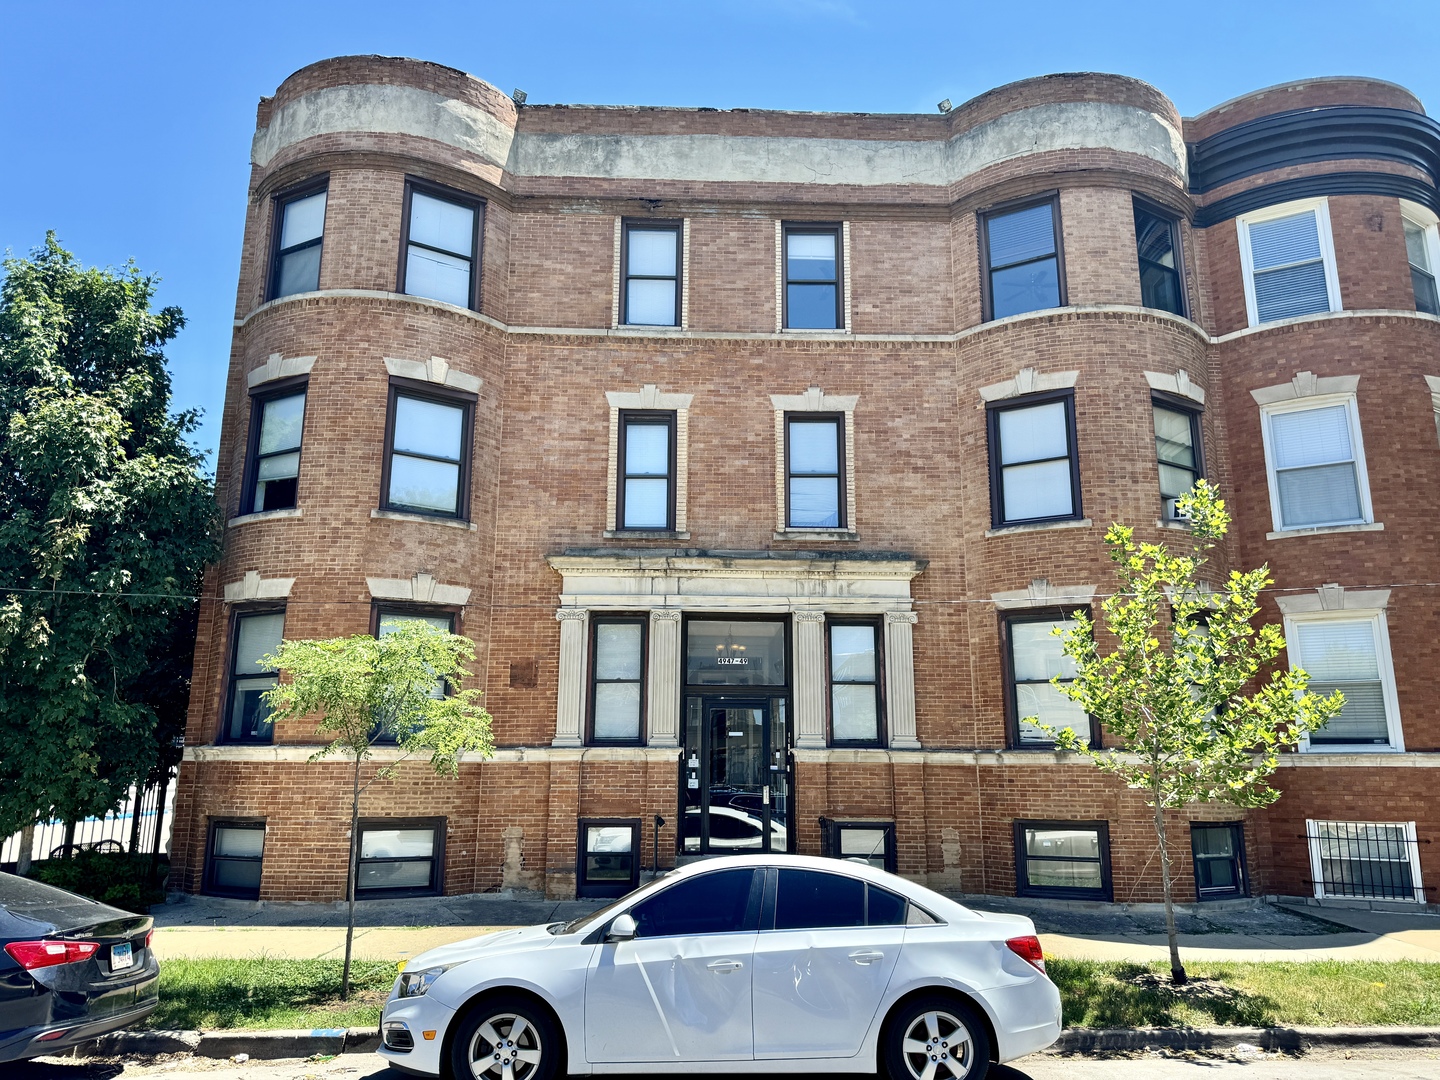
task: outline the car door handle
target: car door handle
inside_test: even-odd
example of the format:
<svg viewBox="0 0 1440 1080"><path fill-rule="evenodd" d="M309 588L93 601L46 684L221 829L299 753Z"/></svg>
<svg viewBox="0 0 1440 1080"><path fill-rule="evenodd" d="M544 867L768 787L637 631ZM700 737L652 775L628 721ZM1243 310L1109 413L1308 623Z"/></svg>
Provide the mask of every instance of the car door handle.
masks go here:
<svg viewBox="0 0 1440 1080"><path fill-rule="evenodd" d="M743 962L736 960L735 959L720 959L710 962L707 966L709 970L719 973L726 973L738 970L744 967Z"/></svg>
<svg viewBox="0 0 1440 1080"><path fill-rule="evenodd" d="M884 953L879 951L871 950L859 950L849 954L849 957L858 964L867 965L874 963L884 958Z"/></svg>

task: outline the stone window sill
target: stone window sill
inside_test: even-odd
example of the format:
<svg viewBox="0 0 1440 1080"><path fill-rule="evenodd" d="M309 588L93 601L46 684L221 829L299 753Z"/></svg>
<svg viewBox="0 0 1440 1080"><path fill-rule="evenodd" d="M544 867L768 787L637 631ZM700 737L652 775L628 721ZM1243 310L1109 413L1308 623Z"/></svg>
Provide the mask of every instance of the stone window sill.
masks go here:
<svg viewBox="0 0 1440 1080"><path fill-rule="evenodd" d="M1297 749L1297 753L1303 755L1363 755L1386 754L1404 754L1403 749L1390 744L1383 745L1369 744L1324 744L1320 746L1307 746Z"/></svg>
<svg viewBox="0 0 1440 1080"><path fill-rule="evenodd" d="M1157 527L1162 529L1189 533L1193 531L1189 522L1171 519L1171 520L1161 519L1156 522Z"/></svg>
<svg viewBox="0 0 1440 1080"><path fill-rule="evenodd" d="M1008 525L988 530L983 534L987 537L992 537L1013 534L1092 527L1093 523L1092 519L1080 519L1028 524Z"/></svg>
<svg viewBox="0 0 1440 1080"><path fill-rule="evenodd" d="M782 327L780 331L781 335L797 335L801 336L812 335L848 335L852 332L846 327L826 328L800 328Z"/></svg>
<svg viewBox="0 0 1440 1080"><path fill-rule="evenodd" d="M602 537L606 539L617 539L646 540L661 539L690 540L691 534L687 531L631 529L618 529L602 531Z"/></svg>
<svg viewBox="0 0 1440 1080"><path fill-rule="evenodd" d="M857 531L846 529L814 529L792 528L773 532L773 539L788 541L858 541L859 537Z"/></svg>
<svg viewBox="0 0 1440 1080"><path fill-rule="evenodd" d="M1363 523L1272 531L1266 534L1266 539L1270 541L1289 538L1344 533L1369 532L1384 531L1384 524L1380 522Z"/></svg>
<svg viewBox="0 0 1440 1080"><path fill-rule="evenodd" d="M372 509L370 516L374 519L405 521L429 524L475 532L477 528L476 524L455 519L434 517L427 515L377 509Z"/></svg>
<svg viewBox="0 0 1440 1080"><path fill-rule="evenodd" d="M226 524L227 528L263 521L287 519L297 519L302 517L302 510L297 507L245 514L229 519Z"/></svg>

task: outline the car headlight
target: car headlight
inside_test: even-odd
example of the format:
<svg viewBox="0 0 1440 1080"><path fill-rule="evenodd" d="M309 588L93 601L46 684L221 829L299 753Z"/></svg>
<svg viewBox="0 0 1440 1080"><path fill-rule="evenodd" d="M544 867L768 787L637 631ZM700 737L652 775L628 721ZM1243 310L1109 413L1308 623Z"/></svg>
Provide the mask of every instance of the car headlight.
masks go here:
<svg viewBox="0 0 1440 1080"><path fill-rule="evenodd" d="M455 965L451 964L410 971L405 971L400 974L398 981L398 998L408 998L425 995L436 979Z"/></svg>

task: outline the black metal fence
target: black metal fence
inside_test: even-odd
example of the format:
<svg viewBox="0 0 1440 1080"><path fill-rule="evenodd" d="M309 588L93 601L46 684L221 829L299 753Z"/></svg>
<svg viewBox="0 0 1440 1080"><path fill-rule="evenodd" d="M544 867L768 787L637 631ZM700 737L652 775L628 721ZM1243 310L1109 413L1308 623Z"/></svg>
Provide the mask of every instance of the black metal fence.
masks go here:
<svg viewBox="0 0 1440 1080"><path fill-rule="evenodd" d="M1312 870L1317 876L1318 895L1327 898L1358 898L1425 902L1425 890L1420 877L1419 846L1412 824L1398 823L1308 821L1306 838L1311 854Z"/></svg>
<svg viewBox="0 0 1440 1080"><path fill-rule="evenodd" d="M170 796L174 793L171 778L167 776L159 783L131 789L129 797L115 810L100 817L91 817L72 823L55 820L36 822L31 839L31 860L36 861L65 857L67 847L73 852L82 850L157 855L168 846ZM0 842L0 866L13 867L20 861L25 833L19 832Z"/></svg>

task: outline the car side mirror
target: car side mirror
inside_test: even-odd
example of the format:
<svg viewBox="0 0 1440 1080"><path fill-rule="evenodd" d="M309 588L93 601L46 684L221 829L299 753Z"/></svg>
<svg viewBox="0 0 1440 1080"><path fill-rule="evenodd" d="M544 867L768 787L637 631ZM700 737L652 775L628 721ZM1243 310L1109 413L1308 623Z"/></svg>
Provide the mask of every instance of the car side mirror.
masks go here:
<svg viewBox="0 0 1440 1080"><path fill-rule="evenodd" d="M624 913L613 919L606 936L606 940L612 942L628 941L634 939L637 934L637 925L632 915Z"/></svg>

